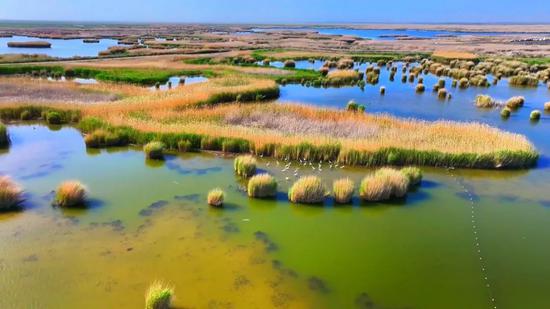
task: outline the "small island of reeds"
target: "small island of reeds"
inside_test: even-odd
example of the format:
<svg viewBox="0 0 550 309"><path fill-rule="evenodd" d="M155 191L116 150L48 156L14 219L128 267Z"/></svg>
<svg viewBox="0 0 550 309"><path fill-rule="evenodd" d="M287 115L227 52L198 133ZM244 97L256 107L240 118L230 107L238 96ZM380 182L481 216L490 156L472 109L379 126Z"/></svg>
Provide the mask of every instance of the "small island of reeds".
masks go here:
<svg viewBox="0 0 550 309"><path fill-rule="evenodd" d="M50 43L46 41L29 41L27 42L9 42L8 41L7 46L11 48L51 48L51 43Z"/></svg>

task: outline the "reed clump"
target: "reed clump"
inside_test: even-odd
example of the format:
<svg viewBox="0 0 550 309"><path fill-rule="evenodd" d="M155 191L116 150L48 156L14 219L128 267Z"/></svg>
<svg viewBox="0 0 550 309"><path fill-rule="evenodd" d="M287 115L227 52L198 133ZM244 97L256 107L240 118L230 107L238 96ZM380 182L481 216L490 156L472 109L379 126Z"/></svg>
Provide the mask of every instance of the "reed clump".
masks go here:
<svg viewBox="0 0 550 309"><path fill-rule="evenodd" d="M409 187L419 186L423 178L423 174L421 169L417 167L405 167L400 170L401 173L408 179L409 183Z"/></svg>
<svg viewBox="0 0 550 309"><path fill-rule="evenodd" d="M538 110L533 110L530 114L530 119L534 121L536 121L540 120L541 116L541 112Z"/></svg>
<svg viewBox="0 0 550 309"><path fill-rule="evenodd" d="M150 285L145 295L145 309L170 309L172 299L174 294L174 290L170 287L159 281L156 281Z"/></svg>
<svg viewBox="0 0 550 309"><path fill-rule="evenodd" d="M513 110L517 109L523 106L525 102L525 98L521 96L514 96L506 101L505 106Z"/></svg>
<svg viewBox="0 0 550 309"><path fill-rule="evenodd" d="M277 193L277 189L278 185L274 177L268 174L260 174L252 177L249 181L247 187L247 192L249 197L258 198L268 198L275 197Z"/></svg>
<svg viewBox="0 0 550 309"><path fill-rule="evenodd" d="M355 100L351 100L347 103L346 108L346 110L349 111L354 112L358 111L359 106L357 102Z"/></svg>
<svg viewBox="0 0 550 309"><path fill-rule="evenodd" d="M502 109L500 113L501 117L505 119L509 118L511 115L512 110L508 107L506 107Z"/></svg>
<svg viewBox="0 0 550 309"><path fill-rule="evenodd" d="M85 205L86 199L87 191L84 185L77 181L66 181L61 184L57 189L54 204L57 206L65 208L80 207Z"/></svg>
<svg viewBox="0 0 550 309"><path fill-rule="evenodd" d="M21 187L8 176L0 176L0 212L5 211L9 211L15 209L20 206L23 201L23 191Z"/></svg>
<svg viewBox="0 0 550 309"><path fill-rule="evenodd" d="M295 61L291 60L286 60L284 63L284 67L287 68L295 68L296 64Z"/></svg>
<svg viewBox="0 0 550 309"><path fill-rule="evenodd" d="M339 179L333 182L333 194L335 202L339 204L346 204L351 202L353 196L355 184L351 179L347 178Z"/></svg>
<svg viewBox="0 0 550 309"><path fill-rule="evenodd" d="M326 194L325 188L320 178L316 176L304 176L295 182L289 190L288 195L289 200L293 203L312 204L317 204L323 202Z"/></svg>
<svg viewBox="0 0 550 309"><path fill-rule="evenodd" d="M165 144L159 141L153 141L148 143L143 146L143 150L145 153L147 159L158 160L162 160L164 157L163 153L165 148Z"/></svg>
<svg viewBox="0 0 550 309"><path fill-rule="evenodd" d="M401 198L406 195L409 187L409 179L400 171L390 168L382 168L374 173L374 175L368 176L363 179L360 186L360 196L363 201L373 202L386 201L395 198Z"/></svg>
<svg viewBox="0 0 550 309"><path fill-rule="evenodd" d="M46 120L48 124L57 125L59 125L63 123L63 118L62 120L61 114L55 111L51 111L46 113Z"/></svg>
<svg viewBox="0 0 550 309"><path fill-rule="evenodd" d="M255 174L257 167L257 162L254 156L250 155L243 155L241 156L237 156L234 161L234 170L237 175L243 177L247 178L252 176Z"/></svg>
<svg viewBox="0 0 550 309"><path fill-rule="evenodd" d="M442 88L438 90L438 97L439 99L443 99L447 98L448 93L446 89L444 88Z"/></svg>
<svg viewBox="0 0 550 309"><path fill-rule="evenodd" d="M509 78L509 84L513 86L530 87L537 87L539 83L539 82L538 78L536 76L528 75L517 75Z"/></svg>
<svg viewBox="0 0 550 309"><path fill-rule="evenodd" d="M475 103L478 108L492 108L496 106L497 104L496 102L491 96L487 95L478 95L476 98Z"/></svg>
<svg viewBox="0 0 550 309"><path fill-rule="evenodd" d="M0 124L0 148L4 148L8 146L10 141L9 142L9 137L7 128L1 121Z"/></svg>
<svg viewBox="0 0 550 309"><path fill-rule="evenodd" d="M422 93L425 91L425 87L424 84L417 84L415 88L415 91L418 93Z"/></svg>
<svg viewBox="0 0 550 309"><path fill-rule="evenodd" d="M544 109L545 111L550 112L550 102L548 102L544 104ZM1 128L0 130L1 132Z"/></svg>
<svg viewBox="0 0 550 309"><path fill-rule="evenodd" d="M329 72L327 75L327 83L330 85L336 86L345 85L351 84L356 82L360 79L360 75L357 71L353 70L336 70Z"/></svg>
<svg viewBox="0 0 550 309"><path fill-rule="evenodd" d="M223 206L225 194L224 191L219 188L215 188L209 192L207 198L207 202L210 206L217 207L221 207Z"/></svg>

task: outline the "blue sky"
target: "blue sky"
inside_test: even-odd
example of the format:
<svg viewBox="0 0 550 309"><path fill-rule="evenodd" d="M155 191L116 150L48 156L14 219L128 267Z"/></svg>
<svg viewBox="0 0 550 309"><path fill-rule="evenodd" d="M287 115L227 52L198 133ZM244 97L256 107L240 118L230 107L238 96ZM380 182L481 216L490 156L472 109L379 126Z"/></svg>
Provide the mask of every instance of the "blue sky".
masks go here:
<svg viewBox="0 0 550 309"><path fill-rule="evenodd" d="M395 23L420 22L446 23L451 22L533 22L550 22L550 0L456 0L452 1L442 0L319 0L279 0L273 1L259 0L97 0L0 0L0 19L21 20L44 20L146 22L207 22L230 23L297 23L348 22L391 22Z"/></svg>

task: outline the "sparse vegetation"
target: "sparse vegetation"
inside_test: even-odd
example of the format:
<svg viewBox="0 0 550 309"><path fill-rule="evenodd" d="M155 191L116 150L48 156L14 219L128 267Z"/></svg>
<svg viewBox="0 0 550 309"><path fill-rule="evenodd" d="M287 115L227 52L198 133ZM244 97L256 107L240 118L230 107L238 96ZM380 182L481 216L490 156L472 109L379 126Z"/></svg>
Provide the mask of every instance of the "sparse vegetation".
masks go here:
<svg viewBox="0 0 550 309"><path fill-rule="evenodd" d="M355 183L351 179L347 178L339 179L333 182L333 194L335 202L339 204L346 204L351 202L354 190Z"/></svg>
<svg viewBox="0 0 550 309"><path fill-rule="evenodd" d="M173 296L174 292L173 288L170 287L161 282L157 281L150 285L145 295L145 309L168 309L171 307L171 303Z"/></svg>
<svg viewBox="0 0 550 309"><path fill-rule="evenodd" d="M23 192L22 188L9 177L7 176L0 176L0 212L13 210L17 208L24 201L22 196Z"/></svg>
<svg viewBox="0 0 550 309"><path fill-rule="evenodd" d="M255 174L256 170L257 161L256 160L253 156L249 155L244 155L242 156L237 156L234 161L234 170L236 174L242 177L246 177L247 178L252 176Z"/></svg>
<svg viewBox="0 0 550 309"><path fill-rule="evenodd" d="M66 181L61 184L57 189L54 204L57 206L65 208L80 207L85 205L86 199L86 189L84 185L77 181Z"/></svg>
<svg viewBox="0 0 550 309"><path fill-rule="evenodd" d="M211 190L208 194L207 198L207 202L210 206L217 207L222 207L224 202L224 198L225 194L224 191L219 188L218 188Z"/></svg>
<svg viewBox="0 0 550 309"><path fill-rule="evenodd" d="M266 198L275 197L277 193L277 183L274 177L268 174L261 174L253 176L249 181L247 188L247 192L249 197L260 198Z"/></svg>
<svg viewBox="0 0 550 309"><path fill-rule="evenodd" d="M325 187L324 187L320 178L316 176L304 176L295 182L289 190L288 194L289 200L293 203L312 204L323 203L326 193Z"/></svg>

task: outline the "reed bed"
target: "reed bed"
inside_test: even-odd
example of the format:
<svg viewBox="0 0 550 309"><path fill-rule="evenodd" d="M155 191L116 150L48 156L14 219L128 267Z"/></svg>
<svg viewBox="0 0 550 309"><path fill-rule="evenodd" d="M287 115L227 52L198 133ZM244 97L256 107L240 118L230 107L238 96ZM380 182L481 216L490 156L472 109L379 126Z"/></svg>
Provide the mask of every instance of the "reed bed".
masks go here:
<svg viewBox="0 0 550 309"><path fill-rule="evenodd" d="M268 174L260 174L252 177L249 181L247 187L247 192L249 197L260 198L268 198L275 197L277 193L277 189L278 185L274 177Z"/></svg>
<svg viewBox="0 0 550 309"><path fill-rule="evenodd" d="M0 176L0 212L12 210L18 207L23 201L23 196L22 198L23 191L21 187L8 176Z"/></svg>
<svg viewBox="0 0 550 309"><path fill-rule="evenodd" d="M171 303L174 293L174 289L159 281L156 281L150 285L145 295L145 309L168 309L171 307Z"/></svg>
<svg viewBox="0 0 550 309"><path fill-rule="evenodd" d="M56 192L54 204L60 207L67 208L80 207L85 205L87 192L86 187L77 181L66 181L61 184L58 188Z"/></svg>
<svg viewBox="0 0 550 309"><path fill-rule="evenodd" d="M289 200L293 203L308 204L318 204L323 202L326 195L326 191L324 186L320 178L316 176L304 176L295 182L289 190L288 195Z"/></svg>

